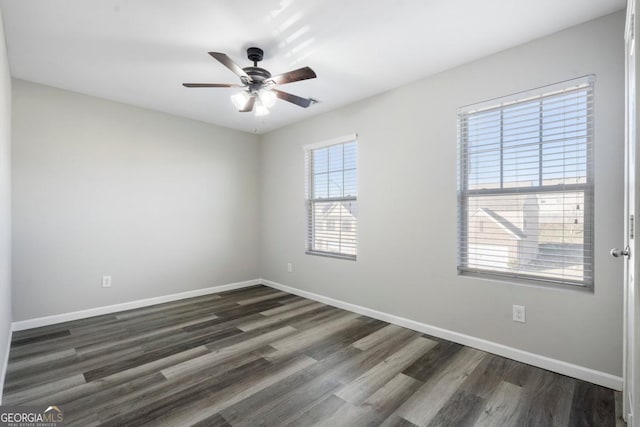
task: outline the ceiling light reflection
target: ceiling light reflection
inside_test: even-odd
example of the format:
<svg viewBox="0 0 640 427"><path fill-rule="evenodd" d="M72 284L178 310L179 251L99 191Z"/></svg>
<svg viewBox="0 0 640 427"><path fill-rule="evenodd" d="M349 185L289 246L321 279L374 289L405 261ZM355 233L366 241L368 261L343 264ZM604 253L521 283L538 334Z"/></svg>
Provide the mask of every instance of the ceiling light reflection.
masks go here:
<svg viewBox="0 0 640 427"><path fill-rule="evenodd" d="M279 33L283 32L284 31L288 28L290 27L296 22L302 18L302 14L303 13L299 12L294 14L282 23L278 28Z"/></svg>
<svg viewBox="0 0 640 427"><path fill-rule="evenodd" d="M279 8L270 12L269 14L271 18L275 18L279 15L293 3L293 0L282 0L279 4Z"/></svg>
<svg viewBox="0 0 640 427"><path fill-rule="evenodd" d="M309 31L310 29L310 25L306 25L297 30L287 37L285 39L286 44L290 44L291 43L298 38Z"/></svg>

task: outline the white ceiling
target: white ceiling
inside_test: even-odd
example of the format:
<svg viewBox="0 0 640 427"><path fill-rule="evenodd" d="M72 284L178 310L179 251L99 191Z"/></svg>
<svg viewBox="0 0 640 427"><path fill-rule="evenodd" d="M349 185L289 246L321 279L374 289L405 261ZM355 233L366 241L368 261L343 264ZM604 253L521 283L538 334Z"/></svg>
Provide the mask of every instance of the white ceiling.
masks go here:
<svg viewBox="0 0 640 427"><path fill-rule="evenodd" d="M490 54L621 9L626 5L624 0L247 0L0 0L0 8L4 17L11 73L15 77L250 132L263 133L373 95ZM304 109L280 100L268 116L257 118L251 113L238 113L228 98L239 89L189 89L181 86L182 82L239 83L237 76L208 55L208 51L225 52L242 67L250 65L244 50L253 45L265 49L265 59L260 65L277 74L307 65L316 71L318 79L293 83L279 88L297 95L319 99L320 103Z"/></svg>

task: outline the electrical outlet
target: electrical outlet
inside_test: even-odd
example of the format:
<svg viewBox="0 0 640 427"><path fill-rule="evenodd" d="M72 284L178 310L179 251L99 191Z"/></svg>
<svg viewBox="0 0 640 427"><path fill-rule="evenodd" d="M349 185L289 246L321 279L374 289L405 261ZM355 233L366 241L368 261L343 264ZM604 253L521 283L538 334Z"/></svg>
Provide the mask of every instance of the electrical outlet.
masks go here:
<svg viewBox="0 0 640 427"><path fill-rule="evenodd" d="M107 288L111 287L112 281L112 277L108 275L104 275L103 277L102 275L102 286L103 288Z"/></svg>
<svg viewBox="0 0 640 427"><path fill-rule="evenodd" d="M287 271L290 273L292 273L293 270L292 263L288 263L287 266Z"/></svg>
<svg viewBox="0 0 640 427"><path fill-rule="evenodd" d="M525 323L525 307L520 305L513 305L513 321L518 322Z"/></svg>

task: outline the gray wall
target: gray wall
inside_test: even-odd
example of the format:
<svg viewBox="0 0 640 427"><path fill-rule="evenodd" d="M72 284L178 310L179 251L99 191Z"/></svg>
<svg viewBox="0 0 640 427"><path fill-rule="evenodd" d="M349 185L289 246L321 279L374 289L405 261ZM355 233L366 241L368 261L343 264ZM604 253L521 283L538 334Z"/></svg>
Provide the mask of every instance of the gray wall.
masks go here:
<svg viewBox="0 0 640 427"><path fill-rule="evenodd" d="M253 135L14 79L13 92L13 298L14 320L22 320L259 278L257 241L258 229L258 176L259 154L258 138ZM112 288L101 288L102 274L112 274Z"/></svg>
<svg viewBox="0 0 640 427"><path fill-rule="evenodd" d="M0 14L0 386L4 381L4 367L5 359L8 355L7 345L11 331L12 312L11 303L11 195L10 149L11 145L11 79L7 56L1 12ZM0 402L2 393L0 389Z"/></svg>
<svg viewBox="0 0 640 427"><path fill-rule="evenodd" d="M624 13L620 12L491 56L309 120L267 134L262 140L261 239L261 277L294 287L616 375L622 375L622 263L609 257L608 249L622 243L624 103L623 38ZM595 143L595 293L519 285L457 276L456 269L456 108L466 105L592 73L596 74ZM304 255L305 215L303 145L355 132L359 133L359 203L358 258L356 262ZM511 321L512 304L526 305L527 324L518 324ZM287 262L293 262L293 273L287 273Z"/></svg>

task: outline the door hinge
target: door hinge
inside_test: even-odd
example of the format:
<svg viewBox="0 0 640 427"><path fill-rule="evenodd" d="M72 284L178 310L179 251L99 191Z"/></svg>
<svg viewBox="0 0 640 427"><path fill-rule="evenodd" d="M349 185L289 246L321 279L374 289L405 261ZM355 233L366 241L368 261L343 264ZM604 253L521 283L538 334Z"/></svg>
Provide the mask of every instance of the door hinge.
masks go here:
<svg viewBox="0 0 640 427"><path fill-rule="evenodd" d="M634 239L634 216L633 214L629 216L629 237L630 239Z"/></svg>

